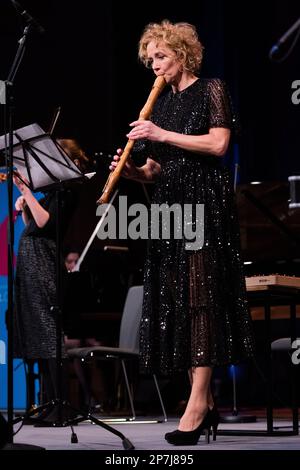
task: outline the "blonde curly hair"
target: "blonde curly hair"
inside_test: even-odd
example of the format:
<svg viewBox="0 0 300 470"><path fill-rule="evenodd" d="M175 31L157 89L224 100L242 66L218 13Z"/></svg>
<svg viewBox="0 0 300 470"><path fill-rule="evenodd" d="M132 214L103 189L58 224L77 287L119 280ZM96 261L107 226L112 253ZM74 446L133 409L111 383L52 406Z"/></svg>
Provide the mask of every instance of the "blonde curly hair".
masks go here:
<svg viewBox="0 0 300 470"><path fill-rule="evenodd" d="M185 22L172 23L168 20L164 20L160 23L149 23L145 28L139 42L138 56L141 61L147 67L151 67L151 64L147 56L147 46L152 41L156 41L158 44L162 42L176 53L177 59L181 61L185 70L194 73L199 70L202 62L204 48L199 39L197 33L195 26Z"/></svg>

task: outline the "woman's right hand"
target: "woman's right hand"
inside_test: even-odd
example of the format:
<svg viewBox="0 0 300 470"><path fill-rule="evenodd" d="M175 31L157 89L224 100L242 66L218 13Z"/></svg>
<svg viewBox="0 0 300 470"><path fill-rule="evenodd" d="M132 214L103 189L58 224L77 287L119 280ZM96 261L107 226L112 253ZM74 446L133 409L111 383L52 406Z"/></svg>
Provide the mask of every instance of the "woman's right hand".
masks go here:
<svg viewBox="0 0 300 470"><path fill-rule="evenodd" d="M130 156L129 156L123 168L121 175L126 178L132 179L136 178L138 175L138 171L136 166L132 160ZM124 151L120 148L119 148L116 155L114 155L113 160L110 165L109 169L113 172L116 168L118 163L123 152Z"/></svg>
<svg viewBox="0 0 300 470"><path fill-rule="evenodd" d="M15 209L18 211L23 211L26 205L26 201L24 197L23 196L19 196L16 201L15 204Z"/></svg>

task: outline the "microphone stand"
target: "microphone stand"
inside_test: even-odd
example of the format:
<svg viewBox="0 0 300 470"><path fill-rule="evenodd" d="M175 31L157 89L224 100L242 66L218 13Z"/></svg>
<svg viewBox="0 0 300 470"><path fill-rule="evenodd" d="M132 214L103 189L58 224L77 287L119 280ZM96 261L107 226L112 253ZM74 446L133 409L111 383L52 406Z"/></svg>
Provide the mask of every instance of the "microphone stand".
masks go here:
<svg viewBox="0 0 300 470"><path fill-rule="evenodd" d="M8 280L8 297L7 320L8 344L7 371L7 393L8 397L7 401L8 431L7 443L4 447L5 450L47 450L43 447L25 444L13 444L14 431L13 426L16 422L23 421L24 418L13 420L13 333L14 290L14 277L13 254L14 239L13 210L13 159L14 137L14 125L13 112L14 108L13 95L13 86L15 77L24 55L27 38L36 25L35 20L28 14L26 17L27 24L24 29L23 35L19 41L17 52L5 83L5 110L4 117L5 127L4 131L5 139L5 154L8 176L7 180L8 188ZM62 388L61 369L62 360L61 343L61 318L60 314L61 298L61 277L59 265L60 258L59 255L60 243L59 232L60 194L58 188L56 192L56 206L57 210L56 233L56 241L58 245L56 248L56 270L57 284L56 305L53 307L56 314L56 383L58 395L56 399L38 408L42 409L56 408L58 412L58 421L54 424L61 425L70 425L72 430L71 442L77 442L77 437L73 429L72 424L76 424L87 419L109 431L121 438L124 449L129 450L134 449L134 447L128 438L121 433L105 423L95 418L89 413L80 412L82 417L72 420L68 420L65 424L62 419L62 415L63 407L72 408L69 404L62 400L61 395ZM33 414L33 410L26 415L29 417ZM8 130L8 146L6 141Z"/></svg>
<svg viewBox="0 0 300 470"><path fill-rule="evenodd" d="M247 423L256 422L256 416L254 415L248 415L240 414L237 405L236 381L236 372L235 365L231 365L232 379L233 392L233 396L232 413L228 415L222 415L220 418L220 422L223 423Z"/></svg>
<svg viewBox="0 0 300 470"><path fill-rule="evenodd" d="M223 415L219 418L221 423L245 423L256 422L256 416L252 415L241 415L238 410L237 403L236 379L236 372L235 365L231 364L232 380L232 390L233 394L232 413L228 415ZM239 178L239 163L237 158L234 165L234 176L233 187L235 194L237 190L237 186Z"/></svg>
<svg viewBox="0 0 300 470"><path fill-rule="evenodd" d="M299 37L300 33L300 17L296 21L277 42L275 45L273 45L269 52L269 59L272 61L282 62L284 60L289 56L297 41ZM279 53L284 44L286 43L295 32L296 32L296 36L289 50L283 57L279 58Z"/></svg>
<svg viewBox="0 0 300 470"><path fill-rule="evenodd" d="M13 444L14 431L13 426L13 412L14 408L13 403L13 321L14 299L14 272L13 259L14 237L13 202L13 134L14 112L14 97L13 90L15 77L20 66L26 49L26 42L32 30L32 26L29 22L25 27L21 38L18 42L18 48L12 65L5 83L5 97L4 101L5 109L5 125L4 134L8 136L8 145L6 144L5 153L7 170L8 176L7 180L8 196L8 228L7 239L8 261L8 296L7 319L7 377L7 404L8 436L7 443L4 449L31 450L45 450L43 447L25 444Z"/></svg>

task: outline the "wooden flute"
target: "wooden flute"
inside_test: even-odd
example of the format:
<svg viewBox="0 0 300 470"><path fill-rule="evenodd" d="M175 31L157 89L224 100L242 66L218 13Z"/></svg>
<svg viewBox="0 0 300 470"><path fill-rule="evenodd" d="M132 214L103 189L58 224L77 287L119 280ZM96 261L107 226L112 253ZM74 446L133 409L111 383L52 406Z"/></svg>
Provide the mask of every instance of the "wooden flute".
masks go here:
<svg viewBox="0 0 300 470"><path fill-rule="evenodd" d="M115 170L110 173L103 190L101 197L97 200L97 204L108 203L112 192L121 175L124 166L131 153L135 141L129 138ZM163 76L158 76L155 80L150 93L146 102L144 106L140 112L138 119L148 119L152 113L153 107L158 97L166 84L166 82Z"/></svg>

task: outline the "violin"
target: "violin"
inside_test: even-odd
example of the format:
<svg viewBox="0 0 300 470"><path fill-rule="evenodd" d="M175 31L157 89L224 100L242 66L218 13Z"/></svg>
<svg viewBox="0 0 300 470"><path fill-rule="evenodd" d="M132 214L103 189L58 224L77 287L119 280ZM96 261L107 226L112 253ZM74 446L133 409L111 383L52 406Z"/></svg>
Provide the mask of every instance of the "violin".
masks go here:
<svg viewBox="0 0 300 470"><path fill-rule="evenodd" d="M6 173L0 173L0 183L7 181L8 177L8 174ZM22 176L17 172L19 171L13 170L13 175L17 176L18 177Z"/></svg>

